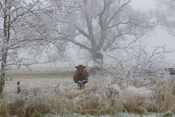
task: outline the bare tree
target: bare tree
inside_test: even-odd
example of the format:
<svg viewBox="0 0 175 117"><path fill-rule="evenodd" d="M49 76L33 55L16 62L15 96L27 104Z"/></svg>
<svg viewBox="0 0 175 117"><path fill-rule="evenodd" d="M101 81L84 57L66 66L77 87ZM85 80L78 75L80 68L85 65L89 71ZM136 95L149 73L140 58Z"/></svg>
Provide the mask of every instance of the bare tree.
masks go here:
<svg viewBox="0 0 175 117"><path fill-rule="evenodd" d="M63 17L62 21L58 20L61 22L61 30L58 31L58 34L60 34L63 36L59 39L65 40L74 44L81 48L86 50L90 53L95 66L94 67L96 70L100 68L99 65L103 64L104 57L103 52L109 52L121 48L126 48L132 45L132 46L142 37L154 28L157 23L154 20L150 13L146 13L137 11L135 11L129 6L130 0L95 0L97 1L91 0L85 0L83 1L75 1L69 4L69 7L66 7L64 11L66 11L66 18Z"/></svg>
<svg viewBox="0 0 175 117"><path fill-rule="evenodd" d="M40 6L45 4L37 0L28 1L28 2L23 1L19 0L12 0L14 1L8 0L1 0L0 3L0 21L4 25L0 26L1 31L0 32L0 38L1 46L0 44L1 51L1 55L0 53L1 59L1 65L0 90L0 94L3 90L3 86L4 88L6 74L8 67L8 65L16 64L20 64L22 60L17 60L18 56L18 51L21 48L27 49L27 47L40 48L40 47L36 46L42 43L40 42L45 39L41 38L41 34L36 33L36 32L37 31L32 29L37 29L35 23L34 23L36 19L39 20L39 15L43 9L46 9ZM42 26L41 24L40 27Z"/></svg>

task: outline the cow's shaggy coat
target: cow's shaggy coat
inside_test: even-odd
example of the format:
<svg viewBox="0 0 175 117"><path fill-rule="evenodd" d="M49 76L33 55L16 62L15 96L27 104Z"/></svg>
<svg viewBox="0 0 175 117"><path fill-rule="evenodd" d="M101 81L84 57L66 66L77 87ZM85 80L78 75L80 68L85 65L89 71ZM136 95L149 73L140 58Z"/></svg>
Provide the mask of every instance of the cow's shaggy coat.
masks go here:
<svg viewBox="0 0 175 117"><path fill-rule="evenodd" d="M76 68L76 72L74 74L73 78L74 82L78 84L79 89L83 89L85 86L85 85L88 81L89 74L86 69L86 66L81 65L74 67Z"/></svg>

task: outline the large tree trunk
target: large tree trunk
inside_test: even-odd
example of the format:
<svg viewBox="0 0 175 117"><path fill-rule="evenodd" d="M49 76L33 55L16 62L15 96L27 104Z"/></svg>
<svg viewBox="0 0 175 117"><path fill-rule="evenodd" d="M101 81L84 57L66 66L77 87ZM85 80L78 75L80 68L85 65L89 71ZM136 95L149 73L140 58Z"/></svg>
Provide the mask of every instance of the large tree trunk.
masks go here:
<svg viewBox="0 0 175 117"><path fill-rule="evenodd" d="M1 67L1 71L0 84L0 93L3 91L5 83L6 67L7 53L7 51L3 49L2 50L2 58Z"/></svg>
<svg viewBox="0 0 175 117"><path fill-rule="evenodd" d="M0 95L1 93L2 92L4 88L4 84L5 82L4 81L0 81ZM1 78L1 80L2 80L2 79Z"/></svg>
<svg viewBox="0 0 175 117"><path fill-rule="evenodd" d="M0 85L0 93L3 91L5 83L6 69L7 56L8 50L8 44L10 37L10 14L6 14L7 12L7 4L8 4L7 0L4 1L6 6L5 9L4 13L4 17L3 21L4 19L3 26L3 39L1 48L2 56L1 61L2 59L1 64L1 70ZM9 7L8 9L10 9Z"/></svg>
<svg viewBox="0 0 175 117"><path fill-rule="evenodd" d="M103 54L101 53L96 53L98 52L94 53L93 52L93 56L94 66L88 71L91 73L95 73L101 71L103 66Z"/></svg>

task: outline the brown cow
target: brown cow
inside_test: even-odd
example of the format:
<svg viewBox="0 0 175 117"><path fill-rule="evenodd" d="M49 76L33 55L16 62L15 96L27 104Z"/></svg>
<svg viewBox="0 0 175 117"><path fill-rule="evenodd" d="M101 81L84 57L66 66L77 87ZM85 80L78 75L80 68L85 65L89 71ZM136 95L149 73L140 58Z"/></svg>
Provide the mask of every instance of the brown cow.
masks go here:
<svg viewBox="0 0 175 117"><path fill-rule="evenodd" d="M166 68L165 70L172 75L175 75L175 71L174 68Z"/></svg>
<svg viewBox="0 0 175 117"><path fill-rule="evenodd" d="M74 74L73 78L74 82L78 84L79 89L83 89L85 86L85 85L88 81L89 74L86 69L86 66L81 65L74 67L76 68L76 72Z"/></svg>

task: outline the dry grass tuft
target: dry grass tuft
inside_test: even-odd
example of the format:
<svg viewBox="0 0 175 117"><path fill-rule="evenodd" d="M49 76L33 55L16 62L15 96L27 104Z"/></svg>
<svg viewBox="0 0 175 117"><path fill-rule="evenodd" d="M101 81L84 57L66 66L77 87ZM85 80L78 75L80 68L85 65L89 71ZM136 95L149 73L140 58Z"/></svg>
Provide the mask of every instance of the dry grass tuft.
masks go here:
<svg viewBox="0 0 175 117"><path fill-rule="evenodd" d="M146 89L148 88L136 88L132 86L129 86L125 89L124 90L122 94L124 101L125 99L123 106L126 111L135 113L140 114L148 114L148 109L149 111L149 113L152 109L149 108L154 106L152 106L153 97L152 92L153 91Z"/></svg>
<svg viewBox="0 0 175 117"><path fill-rule="evenodd" d="M26 90L23 91L19 94L15 95L12 97L10 97L10 100L3 99L5 100L2 103L0 109L1 107L0 115L6 116L7 112L10 115L15 115L19 117L38 117L42 115L44 115L51 112L51 106L48 102L47 104L47 99L41 95L38 88L32 88L34 89Z"/></svg>
<svg viewBox="0 0 175 117"><path fill-rule="evenodd" d="M171 78L166 78L155 91L155 97L156 103L159 108L160 113L161 112L165 112L169 110L172 110L175 114L175 80Z"/></svg>

